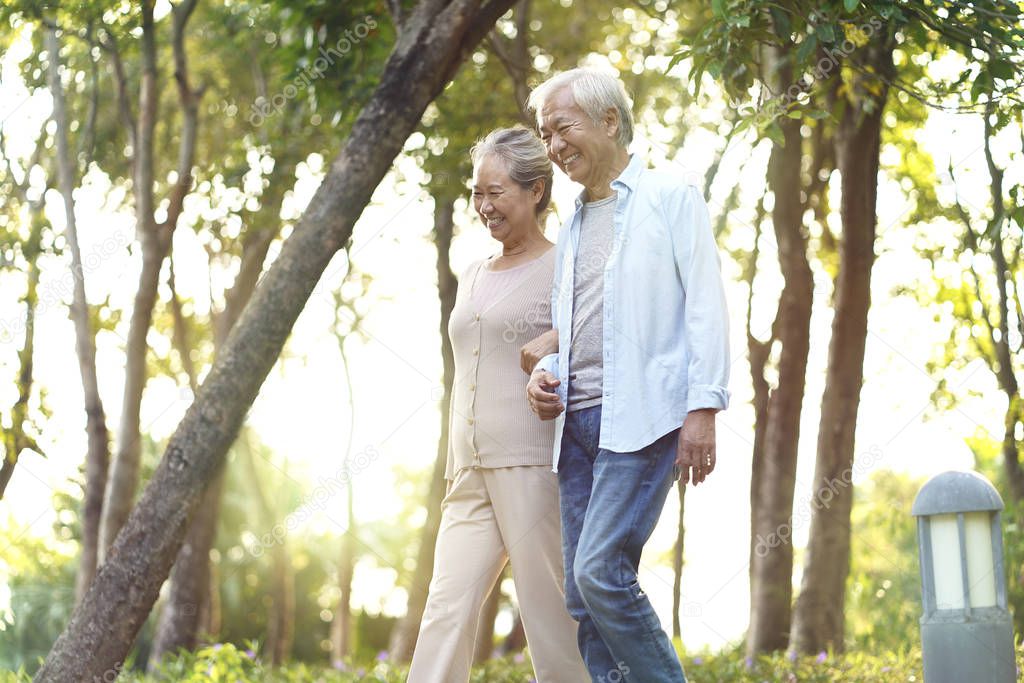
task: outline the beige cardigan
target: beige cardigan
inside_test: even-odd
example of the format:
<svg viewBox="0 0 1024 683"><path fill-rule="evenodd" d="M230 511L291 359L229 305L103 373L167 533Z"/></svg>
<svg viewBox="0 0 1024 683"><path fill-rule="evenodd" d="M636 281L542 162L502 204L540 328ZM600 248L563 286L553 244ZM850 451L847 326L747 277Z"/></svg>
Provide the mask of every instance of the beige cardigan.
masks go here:
<svg viewBox="0 0 1024 683"><path fill-rule="evenodd" d="M527 375L520 366L520 349L526 342L551 329L551 291L556 249L551 248L537 259L507 270L493 271L488 268L490 260L477 261L468 268L460 279L456 299L449 323L449 334L454 351L455 378L452 396L446 478L452 480L460 469L472 466L491 468L530 465L550 465L554 438L554 421L543 422L529 410L526 397Z"/></svg>

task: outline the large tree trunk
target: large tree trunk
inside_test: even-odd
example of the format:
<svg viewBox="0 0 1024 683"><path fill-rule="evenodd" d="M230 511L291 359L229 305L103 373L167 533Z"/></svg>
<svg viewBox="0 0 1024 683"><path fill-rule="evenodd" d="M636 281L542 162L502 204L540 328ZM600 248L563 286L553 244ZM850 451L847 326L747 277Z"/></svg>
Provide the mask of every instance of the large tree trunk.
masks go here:
<svg viewBox="0 0 1024 683"><path fill-rule="evenodd" d="M438 287L441 313L439 329L441 336L444 393L441 403L441 432L427 496L424 504L428 512L427 519L422 530L415 572L410 582L407 612L394 628L389 650L396 661L409 661L413 654L432 576L435 547L440 524L441 513L440 509L446 486L444 477L447 458L451 388L454 381L454 359L448 335L448 324L455 299L458 283L450 268L449 253L453 230L454 197L435 197L435 239L438 253L437 258Z"/></svg>
<svg viewBox="0 0 1024 683"><path fill-rule="evenodd" d="M826 381L822 401L812 499L811 528L800 594L796 607L792 635L792 648L799 653L814 653L829 648L842 651L844 644L844 613L846 581L849 571L850 545L850 515L853 499L854 438L862 384L876 224L876 202L882 117L887 93L885 84L878 80L884 92L875 100L856 99L848 102L836 135L836 162L841 175L841 217L843 226ZM885 75L891 70L891 45L884 41L867 49L873 72Z"/></svg>
<svg viewBox="0 0 1024 683"><path fill-rule="evenodd" d="M791 611L793 555L792 540L792 518L801 408L804 394L813 288L813 278L807 258L807 240L804 228L800 181L802 153L800 121L782 117L778 122L783 131L785 145L774 145L768 168L769 186L774 196L772 220L778 247L778 259L784 280L770 342L763 350L758 363L751 363L751 369L760 375L762 387L754 395L765 403L754 413L760 416L751 483L751 543L750 554L751 610L747 642L747 656L786 648L788 640ZM778 383L765 397L764 367L770 348L775 343L779 344Z"/></svg>
<svg viewBox="0 0 1024 683"><path fill-rule="evenodd" d="M99 525L109 457L109 440L104 410L98 388L95 341L89 317L84 280L84 272L74 207L75 168L68 141L69 130L63 88L60 77L60 46L56 28L51 26L46 33L50 88L53 104L53 118L56 124L55 130L59 189L64 201L65 211L65 235L71 257L73 281L73 295L70 312L75 331L76 350L83 388L86 417L87 447L85 470L84 497L81 517L82 531L81 552L76 582L75 601L79 602L95 574L98 554Z"/></svg>
<svg viewBox="0 0 1024 683"><path fill-rule="evenodd" d="M255 292L190 408L169 441L166 452L87 593L36 676L36 681L90 681L118 670L154 602L176 556L205 486L218 472L248 410L280 352L298 316L334 253L349 241L353 225L430 102L440 93L464 59L511 4L511 0L493 0L481 6L472 0L420 3L404 24L377 88L360 114L342 152L337 156L279 257Z"/></svg>

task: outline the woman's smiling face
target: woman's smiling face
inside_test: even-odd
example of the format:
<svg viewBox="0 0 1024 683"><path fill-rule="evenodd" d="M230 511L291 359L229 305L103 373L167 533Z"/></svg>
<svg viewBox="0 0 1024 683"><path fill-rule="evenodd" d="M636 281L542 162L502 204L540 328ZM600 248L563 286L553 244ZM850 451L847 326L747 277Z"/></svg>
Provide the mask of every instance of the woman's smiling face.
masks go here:
<svg viewBox="0 0 1024 683"><path fill-rule="evenodd" d="M521 240L537 224L536 207L541 194L535 188L525 189L510 178L505 162L495 154L485 154L474 167L472 196L474 208L483 223L490 230L492 237L504 243L508 240Z"/></svg>

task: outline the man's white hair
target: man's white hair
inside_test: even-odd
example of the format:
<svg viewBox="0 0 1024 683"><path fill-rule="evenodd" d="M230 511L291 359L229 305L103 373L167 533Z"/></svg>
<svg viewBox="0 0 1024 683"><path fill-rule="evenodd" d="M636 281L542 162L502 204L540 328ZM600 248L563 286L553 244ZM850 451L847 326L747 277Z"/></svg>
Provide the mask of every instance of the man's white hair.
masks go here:
<svg viewBox="0 0 1024 683"><path fill-rule="evenodd" d="M555 75L534 89L528 99L528 106L539 118L542 107L551 96L565 87L569 88L577 105L598 125L602 122L608 109L616 109L619 119L617 142L624 148L629 146L633 138L633 121L630 102L622 82L617 78L595 70L586 68L576 68Z"/></svg>

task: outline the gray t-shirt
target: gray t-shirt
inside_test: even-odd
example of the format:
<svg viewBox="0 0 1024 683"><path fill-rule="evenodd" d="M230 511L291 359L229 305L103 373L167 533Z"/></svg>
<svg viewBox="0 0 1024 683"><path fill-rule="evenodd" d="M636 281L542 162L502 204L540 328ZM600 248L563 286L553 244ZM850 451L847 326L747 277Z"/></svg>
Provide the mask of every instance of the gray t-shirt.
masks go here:
<svg viewBox="0 0 1024 683"><path fill-rule="evenodd" d="M613 246L613 223L617 196L613 194L607 198L585 204L582 211L580 234L575 266L572 331L569 367L568 412L574 411L600 404L602 399L603 381L603 273Z"/></svg>

